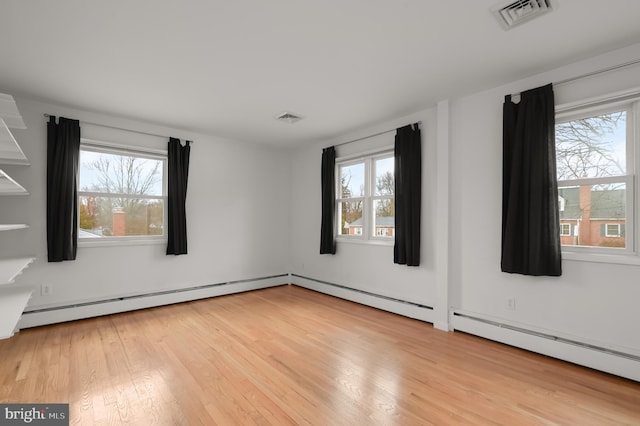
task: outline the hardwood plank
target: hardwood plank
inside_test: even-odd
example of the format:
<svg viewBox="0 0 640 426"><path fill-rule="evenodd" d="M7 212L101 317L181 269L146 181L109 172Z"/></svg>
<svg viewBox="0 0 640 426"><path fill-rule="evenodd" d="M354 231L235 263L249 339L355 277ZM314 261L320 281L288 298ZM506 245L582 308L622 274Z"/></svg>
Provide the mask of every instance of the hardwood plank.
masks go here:
<svg viewBox="0 0 640 426"><path fill-rule="evenodd" d="M428 324L293 286L280 287L26 330L0 343L0 402L70 402L71 424L194 425L200 424L287 425L365 424L369 425L490 424L594 424L603 425L640 424L640 383L634 382L468 335L438 331Z"/></svg>

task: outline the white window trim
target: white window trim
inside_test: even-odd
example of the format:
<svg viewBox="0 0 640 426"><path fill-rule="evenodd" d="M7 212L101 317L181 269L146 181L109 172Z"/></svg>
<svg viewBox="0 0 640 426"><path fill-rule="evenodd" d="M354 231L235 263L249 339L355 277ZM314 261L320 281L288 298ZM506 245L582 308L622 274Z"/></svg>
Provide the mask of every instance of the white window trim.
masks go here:
<svg viewBox="0 0 640 426"><path fill-rule="evenodd" d="M627 166L626 171L627 175L613 178L617 182L625 181L627 190L632 194L633 203L627 203L627 217L625 235L632 237L632 242L627 239L628 243L626 249L571 246L562 245L562 260L586 262L632 265L640 265L640 254L638 250L640 239L639 230L640 226L640 190L637 183L637 174L640 168L640 88L634 88L602 97L598 97L579 102L560 105L556 106L556 122L563 122L592 113L598 114L604 111L610 112L626 105L632 105L627 118L627 134L632 136L627 138L626 154ZM590 179L572 180L573 185L580 182L587 183ZM566 181L558 181L558 187L569 182ZM599 184L603 181L599 179Z"/></svg>
<svg viewBox="0 0 640 426"><path fill-rule="evenodd" d="M105 141L101 141L85 138L81 138L80 150L90 151L104 153L125 154L130 154L137 157L160 160L162 161L163 169L162 196L149 196L141 195L133 197L128 194L109 194L112 196L118 196L134 198L153 199L163 199L163 228L165 231L165 235L137 236L105 236L98 238L85 237L85 238L78 237L78 247L102 247L125 246L154 245L167 244L167 239L166 232L167 228L168 168L167 150L132 146ZM78 197L85 196L104 196L104 193L78 190ZM80 229L79 226L80 215L78 213L78 221L77 228Z"/></svg>
<svg viewBox="0 0 640 426"><path fill-rule="evenodd" d="M350 243L376 245L392 246L395 241L395 237L376 236L374 226L374 212L373 207L375 200L382 200L396 197L395 196L381 195L375 195L372 186L374 177L373 170L376 159L394 157L394 149L392 146L336 158L335 169L336 193L336 209L335 213L336 229L336 241L343 243ZM365 163L365 194L363 197L341 198L340 177L339 171L341 167L360 163ZM362 235L346 235L338 233L341 221L339 210L340 202L362 201L363 207L362 224Z"/></svg>
<svg viewBox="0 0 640 426"><path fill-rule="evenodd" d="M605 237L616 238L622 237L621 232L621 224L615 223L605 223ZM616 226L617 228L617 233L615 234L609 234L609 226Z"/></svg>
<svg viewBox="0 0 640 426"><path fill-rule="evenodd" d="M569 223L561 223L560 226L560 235L563 236L572 236L571 229L571 224ZM563 231L564 227L568 227L568 233L563 233Z"/></svg>

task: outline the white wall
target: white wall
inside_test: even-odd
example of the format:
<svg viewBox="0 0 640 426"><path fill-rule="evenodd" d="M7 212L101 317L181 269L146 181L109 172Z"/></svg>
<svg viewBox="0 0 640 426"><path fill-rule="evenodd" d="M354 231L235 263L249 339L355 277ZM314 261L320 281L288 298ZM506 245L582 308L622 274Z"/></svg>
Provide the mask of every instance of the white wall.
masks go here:
<svg viewBox="0 0 640 426"><path fill-rule="evenodd" d="M54 284L54 296L33 298L29 309L236 280L292 272L295 281L318 280L385 297L433 307L439 321L447 321L447 311L455 310L541 332L640 356L640 309L640 266L563 259L563 276L558 278L530 277L500 273L502 146L502 105L504 95L563 80L640 58L640 44L482 92L444 101L435 107L319 143L302 146L290 152L230 141L21 99L16 99L29 129L15 132L32 166L5 168L32 193L27 197L0 201L0 216L4 222L27 221L32 228L4 233L0 241L0 256L36 254L38 260L17 281L26 284ZM189 256L166 257L163 246L80 248L76 262L46 263L45 216L45 113L194 139L188 192ZM320 205L320 162L322 148L418 121L423 125L422 259L420 268L393 265L393 247L338 242L337 255L319 255ZM555 87L557 105L640 86L640 66L633 66ZM86 132L96 132L95 138L131 138L131 143L164 148L165 140L106 131L87 127ZM339 148L339 153L367 149L367 140ZM506 298L516 298L516 311L506 310Z"/></svg>
<svg viewBox="0 0 640 426"><path fill-rule="evenodd" d="M295 150L292 156L291 177L292 182L291 261L291 272L302 276L417 304L431 306L436 304L436 291L435 252L438 248L434 240L436 229L436 209L433 201L436 191L436 109L433 108L349 134L337 139ZM422 121L422 159L423 167L422 180L423 192L421 238L421 266L410 267L393 264L393 245L369 245L338 241L336 255L320 255L320 168L322 148L375 134L418 121ZM368 150L381 146L393 146L395 132L388 132L381 136L336 147L338 157ZM293 277L292 281L297 284L302 281Z"/></svg>
<svg viewBox="0 0 640 426"><path fill-rule="evenodd" d="M375 306L374 298L360 296L343 288L329 291L324 282L434 307L435 317L426 319L441 329L451 329L455 321L446 312L457 312L522 329L640 357L640 308L640 258L635 260L638 265L588 262L563 258L563 277L531 277L502 273L500 269L502 192L502 107L504 96L640 59L640 44L482 92L441 102L434 108L295 151L292 157L291 260L292 282ZM338 242L337 255L319 255L320 203L320 164L321 148L417 121L423 121L422 263L419 268L394 265L392 248ZM471 325L469 331L492 338L638 380L637 363L572 344L556 344L552 340L510 331ZM571 103L640 86L640 64L555 86L556 105ZM351 152L366 151L368 139L348 147ZM516 298L516 310L507 310L507 298ZM403 314L401 307L388 305L383 308ZM297 275L321 282L315 284Z"/></svg>
<svg viewBox="0 0 640 426"><path fill-rule="evenodd" d="M502 103L505 95L574 77L640 58L640 44L591 59L451 102L451 245L452 249L450 285L454 307L559 336L629 353L640 355L640 308L640 266L587 262L563 259L563 276L556 278L527 277L500 272L502 149ZM636 65L553 87L557 106L640 86L640 65ZM516 311L506 310L506 297L516 297Z"/></svg>
<svg viewBox="0 0 640 426"><path fill-rule="evenodd" d="M38 286L27 310L154 292L270 276L288 273L289 165L288 151L232 141L69 108L16 98L19 109L27 125L27 130L15 130L15 136L31 163L30 167L5 167L31 194L25 197L5 197L0 200L0 217L4 223L27 222L30 229L2 233L0 237L0 258L34 254L37 259L18 279L16 283ZM166 244L111 247L79 247L77 260L59 263L46 263L46 119L44 113L157 134L192 140L187 201L189 255L165 256ZM168 138L148 136L135 133L112 130L81 123L83 137L137 146L166 149ZM53 285L53 295L44 297L38 293L42 283ZM283 276L281 283L288 283L288 278Z"/></svg>

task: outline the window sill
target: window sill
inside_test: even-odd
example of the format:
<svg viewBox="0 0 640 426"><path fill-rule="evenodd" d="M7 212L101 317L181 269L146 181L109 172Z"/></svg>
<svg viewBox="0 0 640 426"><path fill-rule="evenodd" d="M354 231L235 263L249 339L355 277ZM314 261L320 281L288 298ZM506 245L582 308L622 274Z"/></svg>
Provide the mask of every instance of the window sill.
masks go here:
<svg viewBox="0 0 640 426"><path fill-rule="evenodd" d="M562 259L565 260L585 262L598 263L618 264L625 265L640 265L640 257L634 254L620 253L615 253L611 254L605 253L592 253L568 251L562 251Z"/></svg>
<svg viewBox="0 0 640 426"><path fill-rule="evenodd" d="M336 238L337 243L342 244L342 243L362 245L385 246L393 247L394 243L394 239L388 240L390 241L379 239L370 239L370 240L354 238L341 238Z"/></svg>
<svg viewBox="0 0 640 426"><path fill-rule="evenodd" d="M140 238L133 237L129 238L95 238L79 239L78 243L78 247L84 248L105 247L139 246L142 245L159 245L163 244L166 245L167 239L163 237L151 238Z"/></svg>

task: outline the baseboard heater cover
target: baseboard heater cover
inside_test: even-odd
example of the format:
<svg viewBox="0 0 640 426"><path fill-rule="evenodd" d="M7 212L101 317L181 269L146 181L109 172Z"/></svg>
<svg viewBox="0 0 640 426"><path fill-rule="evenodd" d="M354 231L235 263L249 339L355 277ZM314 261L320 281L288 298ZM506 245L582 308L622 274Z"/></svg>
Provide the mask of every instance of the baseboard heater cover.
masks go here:
<svg viewBox="0 0 640 426"><path fill-rule="evenodd" d="M291 283L295 285L358 303L427 322L433 323L433 307L401 299L378 294L364 290L352 288L347 286L297 274L291 274Z"/></svg>
<svg viewBox="0 0 640 426"><path fill-rule="evenodd" d="M527 350L623 377L640 382L640 356L576 340L528 329L484 318L472 314L453 311L451 316L454 330L465 332Z"/></svg>
<svg viewBox="0 0 640 426"><path fill-rule="evenodd" d="M288 284L289 274L280 274L269 276L209 284L199 286L161 291L99 300L60 306L42 308L25 311L19 323L19 328L26 328L98 316L183 302L237 293Z"/></svg>

